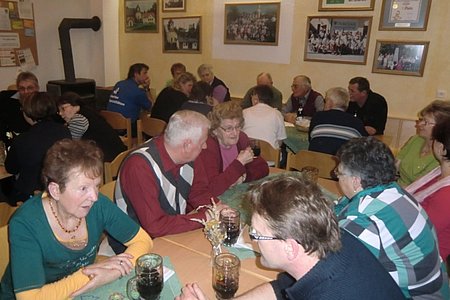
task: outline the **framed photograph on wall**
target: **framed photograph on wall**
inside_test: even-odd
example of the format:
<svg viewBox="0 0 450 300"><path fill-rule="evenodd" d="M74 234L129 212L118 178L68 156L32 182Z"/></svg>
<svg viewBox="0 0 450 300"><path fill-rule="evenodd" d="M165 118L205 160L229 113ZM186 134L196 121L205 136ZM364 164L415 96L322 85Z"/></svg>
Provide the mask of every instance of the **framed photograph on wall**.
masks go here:
<svg viewBox="0 0 450 300"><path fill-rule="evenodd" d="M304 55L304 61L315 61L339 63L360 64L366 64L372 17L316 16L310 16L307 20L307 28Z"/></svg>
<svg viewBox="0 0 450 300"><path fill-rule="evenodd" d="M425 31L427 28L428 19L431 5L431 0L383 0L381 15L379 26L379 30L420 30Z"/></svg>
<svg viewBox="0 0 450 300"><path fill-rule="evenodd" d="M163 53L201 53L201 16L193 16L191 17L182 17L162 18L163 36Z"/></svg>
<svg viewBox="0 0 450 300"><path fill-rule="evenodd" d="M278 45L278 35L280 16L280 2L254 2L250 3L226 3L225 8L224 21L225 19L224 30L224 43L227 44L265 45L276 46Z"/></svg>
<svg viewBox="0 0 450 300"><path fill-rule="evenodd" d="M162 0L162 11L165 12L181 12L186 11L186 1L188 0Z"/></svg>
<svg viewBox="0 0 450 300"><path fill-rule="evenodd" d="M374 10L374 4L375 0L361 0L357 1L351 0L319 0L319 6L318 10L321 11L365 11Z"/></svg>
<svg viewBox="0 0 450 300"><path fill-rule="evenodd" d="M419 76L423 76L424 68L428 50L429 42L415 41L391 41L377 40L372 70L373 73L381 73L397 75Z"/></svg>
<svg viewBox="0 0 450 300"><path fill-rule="evenodd" d="M124 0L125 20L125 32L134 33L158 33L158 0Z"/></svg>

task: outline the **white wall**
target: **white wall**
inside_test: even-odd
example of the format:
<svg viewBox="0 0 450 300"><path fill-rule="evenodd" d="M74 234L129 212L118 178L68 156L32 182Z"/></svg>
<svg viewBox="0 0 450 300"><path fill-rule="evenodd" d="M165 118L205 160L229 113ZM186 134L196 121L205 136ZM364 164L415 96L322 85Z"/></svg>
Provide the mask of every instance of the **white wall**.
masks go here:
<svg viewBox="0 0 450 300"><path fill-rule="evenodd" d="M58 26L63 18L90 18L97 14L103 22L103 3L108 2L108 6L113 3L117 3L120 0L105 0L101 1L79 0L33 0L34 6L35 22L39 64L32 72L36 74L40 82L41 90L45 90L46 83L50 80L57 80L64 79L64 72L60 47L58 31ZM103 33L104 23L101 29L96 32L90 29L70 29L74 61L76 78L87 78L96 80L98 86L105 85L105 67L103 39ZM10 84L14 83L16 75L20 72L20 67L4 67L0 69L0 89L4 89ZM117 4L111 6L118 14ZM117 42L115 48L118 48Z"/></svg>

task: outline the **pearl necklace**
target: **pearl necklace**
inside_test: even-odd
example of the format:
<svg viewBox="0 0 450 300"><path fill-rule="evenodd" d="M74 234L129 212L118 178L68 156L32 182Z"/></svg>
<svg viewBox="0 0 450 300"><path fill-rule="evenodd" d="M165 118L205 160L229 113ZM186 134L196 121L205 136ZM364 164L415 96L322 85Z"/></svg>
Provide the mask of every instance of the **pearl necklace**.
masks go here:
<svg viewBox="0 0 450 300"><path fill-rule="evenodd" d="M71 230L66 229L62 224L59 219L53 207L53 203L52 205L53 199L50 198L49 201L50 206L51 210L52 213L61 229L68 234L70 234L76 232L79 228L81 224L82 220L82 218L79 218L79 221L75 228ZM71 239L75 239L75 235L74 234L71 238Z"/></svg>

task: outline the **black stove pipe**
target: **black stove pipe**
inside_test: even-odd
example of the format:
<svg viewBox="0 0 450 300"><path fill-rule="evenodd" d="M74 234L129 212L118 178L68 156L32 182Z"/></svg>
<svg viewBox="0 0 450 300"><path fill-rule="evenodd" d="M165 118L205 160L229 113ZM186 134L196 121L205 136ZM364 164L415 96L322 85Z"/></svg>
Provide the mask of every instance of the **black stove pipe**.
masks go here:
<svg viewBox="0 0 450 300"><path fill-rule="evenodd" d="M61 22L58 28L63 62L65 76L65 80L69 82L76 82L73 58L71 42L70 35L70 29L75 28L90 28L95 31L99 30L101 26L101 21L99 17L95 16L90 19L86 19L64 18Z"/></svg>

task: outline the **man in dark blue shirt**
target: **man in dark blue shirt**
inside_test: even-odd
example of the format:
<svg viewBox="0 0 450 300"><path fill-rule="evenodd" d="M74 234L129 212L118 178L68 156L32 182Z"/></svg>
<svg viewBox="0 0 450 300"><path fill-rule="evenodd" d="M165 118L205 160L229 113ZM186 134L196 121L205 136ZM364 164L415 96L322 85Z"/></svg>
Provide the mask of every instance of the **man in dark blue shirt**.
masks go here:
<svg viewBox="0 0 450 300"><path fill-rule="evenodd" d="M107 110L120 113L125 117L131 119L133 135L134 136L136 132L136 122L139 117L139 114L142 109L150 111L152 104L149 86L150 86L150 79L148 75L149 67L141 62L130 66L127 78L128 79L120 81L115 85L107 106Z"/></svg>

